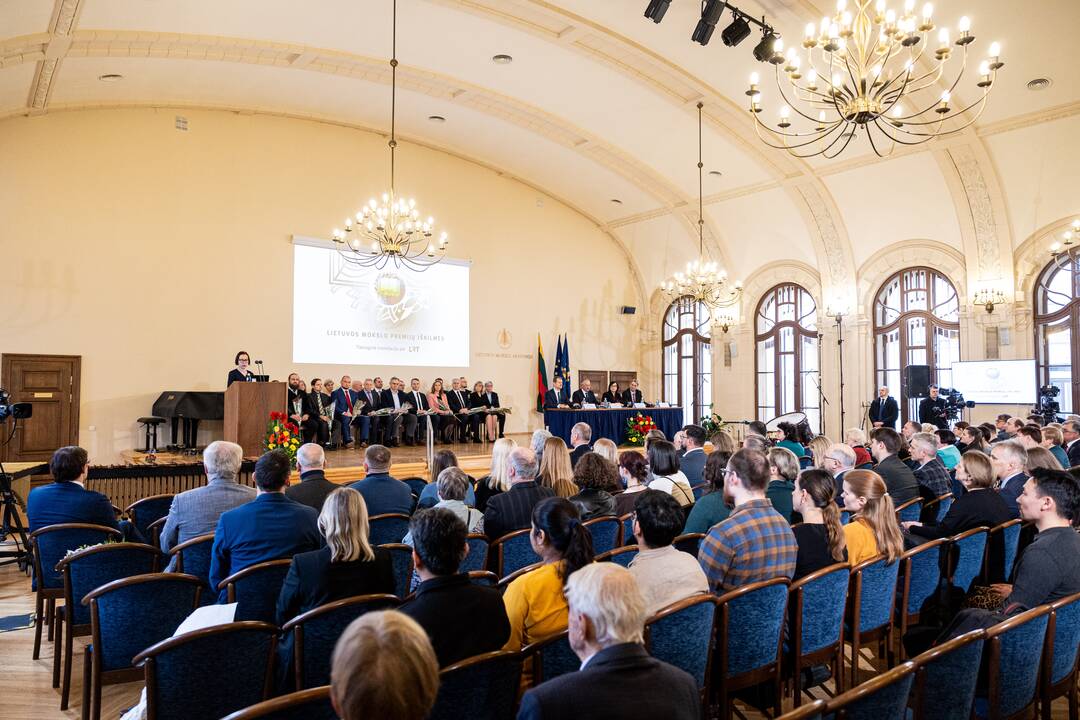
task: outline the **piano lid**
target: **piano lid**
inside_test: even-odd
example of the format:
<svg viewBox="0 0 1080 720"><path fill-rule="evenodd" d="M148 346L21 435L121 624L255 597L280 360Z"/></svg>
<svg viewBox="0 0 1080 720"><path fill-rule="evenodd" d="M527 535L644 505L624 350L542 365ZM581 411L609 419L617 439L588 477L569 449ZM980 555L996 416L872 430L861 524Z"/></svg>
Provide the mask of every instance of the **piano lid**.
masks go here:
<svg viewBox="0 0 1080 720"><path fill-rule="evenodd" d="M158 397L152 408L152 415L168 418L180 416L188 418L204 420L219 420L224 419L224 392L200 391L165 391Z"/></svg>

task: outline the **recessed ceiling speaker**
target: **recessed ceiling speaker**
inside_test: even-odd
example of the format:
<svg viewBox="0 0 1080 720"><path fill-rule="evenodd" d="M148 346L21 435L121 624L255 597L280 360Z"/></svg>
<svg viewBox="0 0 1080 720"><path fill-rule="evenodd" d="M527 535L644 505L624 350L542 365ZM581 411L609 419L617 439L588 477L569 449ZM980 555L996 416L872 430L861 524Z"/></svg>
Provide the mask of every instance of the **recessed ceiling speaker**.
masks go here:
<svg viewBox="0 0 1080 720"><path fill-rule="evenodd" d="M636 306L620 306L619 310L620 314L627 315L632 315L636 313Z"/></svg>

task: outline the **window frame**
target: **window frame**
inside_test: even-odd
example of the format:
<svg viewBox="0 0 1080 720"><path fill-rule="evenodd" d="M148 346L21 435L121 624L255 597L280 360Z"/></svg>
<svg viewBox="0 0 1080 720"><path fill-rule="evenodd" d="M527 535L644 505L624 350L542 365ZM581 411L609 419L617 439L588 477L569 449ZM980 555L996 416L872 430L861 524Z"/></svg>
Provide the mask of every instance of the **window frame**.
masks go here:
<svg viewBox="0 0 1080 720"><path fill-rule="evenodd" d="M802 412L807 415L812 427L820 425L821 417L820 400L817 406L806 405L803 401L803 381L805 373L803 368L807 363L803 355L805 339L812 339L819 386L821 381L819 309L812 293L800 284L793 282L783 282L775 285L763 294L756 305L753 320L755 344L754 353L755 375L755 417L764 422L784 414L780 405L787 374L782 371L781 355L792 356L791 369L794 375L792 384L794 401L793 409L785 412ZM795 307L794 318L787 320L771 320L762 314L770 300L778 307L781 303L781 293L790 289L794 294L791 300ZM762 378L772 374L773 391L771 413L761 401ZM771 371L761 367L761 345L771 339L773 343ZM786 329L792 329L792 350L782 350L781 336ZM762 319L772 323L769 329L759 333L759 326ZM812 313L813 327L802 324ZM802 306L806 299L813 307L807 310ZM768 418L762 415L770 412Z"/></svg>
<svg viewBox="0 0 1080 720"><path fill-rule="evenodd" d="M682 296L672 301L664 312L661 328L661 395L663 401L684 408L684 422L690 423L698 421L712 413L711 380L711 313L704 303L689 296ZM693 398L683 398L685 383L683 368L685 359L690 359L692 367ZM668 349L675 345L676 367L670 373L668 367ZM668 375L675 375L675 397L668 390ZM691 352L688 356L682 349L685 337L689 337ZM693 317L690 327L684 327L682 321L683 316ZM710 390L707 398L705 388L706 380ZM702 346L708 346L707 357ZM668 338L669 324L673 332ZM689 409L689 417L685 416Z"/></svg>

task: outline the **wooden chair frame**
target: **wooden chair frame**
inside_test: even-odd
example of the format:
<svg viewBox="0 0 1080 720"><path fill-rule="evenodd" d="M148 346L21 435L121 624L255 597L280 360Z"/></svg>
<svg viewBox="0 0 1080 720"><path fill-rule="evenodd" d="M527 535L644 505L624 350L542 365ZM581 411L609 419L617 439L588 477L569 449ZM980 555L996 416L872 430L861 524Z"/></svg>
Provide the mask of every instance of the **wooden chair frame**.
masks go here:
<svg viewBox="0 0 1080 720"><path fill-rule="evenodd" d="M980 526L947 538L949 545L946 564L947 570L946 578L950 586L953 586L955 573L959 562L959 542L980 533L986 533L987 536L983 552L983 558L980 569L981 573L986 566L986 557L989 547L989 532L990 528L986 526Z"/></svg>
<svg viewBox="0 0 1080 720"><path fill-rule="evenodd" d="M1006 620L986 630L986 641L988 650L983 650L988 660L988 694L989 720L1010 720L1027 716L1030 708L1038 702L1040 695L1041 678L1037 681L1033 696L1029 704L1010 716L1000 715L1000 687L997 681L995 669L1000 666L1001 652L1001 635L1018 626L1052 612L1051 605L1042 605L1010 617ZM1044 637L1044 651L1047 641Z"/></svg>
<svg viewBox="0 0 1080 720"><path fill-rule="evenodd" d="M499 579L497 586L500 591L504 592L511 582L527 573L542 567L545 564L541 561L521 568L507 576Z"/></svg>
<svg viewBox="0 0 1080 720"><path fill-rule="evenodd" d="M251 575L266 569L274 567L288 567L292 562L291 558L286 558L261 562L247 567L234 573L219 582L217 589L219 591L225 589L227 593L227 602L230 603L236 602L236 591L235 586L237 582Z"/></svg>
<svg viewBox="0 0 1080 720"><path fill-rule="evenodd" d="M982 578L989 582L990 574L990 552L995 535L995 533L1004 533L1005 530L1016 525L1022 525L1023 520L1019 518L1015 518L1006 522L988 529L987 536L987 541L984 553L982 572ZM1016 553L1013 559L1013 571L1015 569L1019 555L1019 539ZM1011 573L1006 573L1006 577L1002 578L1002 582L1008 583L1010 579ZM1006 539L1002 535L1002 543Z"/></svg>
<svg viewBox="0 0 1080 720"><path fill-rule="evenodd" d="M495 550L494 562L495 566L494 572L502 579L504 575L503 569L504 567L504 545L507 540L531 533L531 528L526 528L508 533L494 540L489 543L489 562L491 557L491 550Z"/></svg>
<svg viewBox="0 0 1080 720"><path fill-rule="evenodd" d="M876 692L898 680L915 672L917 668L914 662L907 661L876 676L826 701L822 716L832 714L837 720L841 720L847 717L846 706Z"/></svg>
<svg viewBox="0 0 1080 720"><path fill-rule="evenodd" d="M540 639L523 647L520 652L524 663L532 660L532 683L530 687L535 687L543 682L543 665L541 651L549 645L564 639L568 638L568 629ZM467 660L457 665L461 665L470 662Z"/></svg>
<svg viewBox="0 0 1080 720"><path fill-rule="evenodd" d="M617 525L614 543L615 548L623 546L623 524L619 517L615 515L606 515L593 518L582 523L582 525L591 531L592 526L607 523L615 522Z"/></svg>
<svg viewBox="0 0 1080 720"><path fill-rule="evenodd" d="M409 515L401 513L383 513L383 514L371 516L369 519L369 528L373 525L376 520L387 519L404 519L407 525L411 517ZM414 499L414 509L418 499L418 495ZM400 539L394 543L389 544L400 544L401 540Z"/></svg>
<svg viewBox="0 0 1080 720"><path fill-rule="evenodd" d="M922 544L904 552L899 559L900 564L898 580L901 584L899 593L900 601L899 611L894 607L894 622L899 628L896 639L899 649L900 662L907 660L906 651L902 641L903 636L907 633L909 626L919 622L921 618L921 611L911 612L909 607L911 578L911 567L913 563L913 557L934 547L939 548L939 560L948 553L949 543L948 538L940 538ZM890 644L889 648L890 656L889 665L894 664L891 655L894 645ZM939 575L939 587L941 577Z"/></svg>
<svg viewBox="0 0 1080 720"><path fill-rule="evenodd" d="M205 542L213 543L214 537L214 533L210 533L191 538L174 546L168 551L168 555L175 558L175 571L181 573L185 572L183 565L183 551L197 544Z"/></svg>
<svg viewBox="0 0 1080 720"><path fill-rule="evenodd" d="M931 499L924 504L922 509L924 513L933 508L939 508L941 504L947 499L951 499L955 502L954 494L950 492ZM937 511L935 511L934 519L937 520Z"/></svg>
<svg viewBox="0 0 1080 720"><path fill-rule="evenodd" d="M896 516L899 521L902 511L917 504L922 508L923 499L920 497L916 497L899 505L895 509Z"/></svg>
<svg viewBox="0 0 1080 720"><path fill-rule="evenodd" d="M264 701L227 715L223 720L254 720L288 711L312 702L323 700L329 701L331 696L331 689L329 685L297 691Z"/></svg>
<svg viewBox="0 0 1080 720"><path fill-rule="evenodd" d="M1057 611L1063 607L1074 603L1080 603L1080 592L1048 604L1051 609L1043 655L1043 666L1039 681L1039 690L1038 694L1042 720L1051 720L1051 704L1054 699L1064 696L1068 696L1069 719L1076 720L1080 715L1080 699L1077 678L1080 667L1080 652L1071 671L1063 678L1055 684L1051 684L1053 655L1056 629Z"/></svg>
<svg viewBox="0 0 1080 720"><path fill-rule="evenodd" d="M594 556L594 562L600 562L611 561L611 558L619 554L631 551L639 552L639 548L636 544L617 547L605 552L598 554Z"/></svg>
<svg viewBox="0 0 1080 720"><path fill-rule="evenodd" d="M719 605L719 598L711 594L698 594L663 607L646 620L644 627L644 642L646 649L651 650L651 627L654 623L694 605L710 602L713 606L713 618L712 627L708 641L709 650L704 673L704 685L700 692L702 717L706 717L709 700L712 696L713 685L712 678L712 662L716 645L717 627L717 609Z"/></svg>
<svg viewBox="0 0 1080 720"><path fill-rule="evenodd" d="M466 543L470 540L476 540L481 539L485 541L485 545L484 554L481 560L480 567L483 568L488 568L488 559L490 555L491 546L491 542L484 533L467 533ZM470 547L470 555L471 553L471 545Z"/></svg>
<svg viewBox="0 0 1080 720"><path fill-rule="evenodd" d="M951 639L944 643L932 647L911 660L915 664L917 673L909 700L909 706L913 711L914 720L929 720L933 719L933 713L929 713L922 706L922 699L925 692L926 678L926 666L940 658L970 643L980 640L985 640L986 632L982 629L976 629Z"/></svg>

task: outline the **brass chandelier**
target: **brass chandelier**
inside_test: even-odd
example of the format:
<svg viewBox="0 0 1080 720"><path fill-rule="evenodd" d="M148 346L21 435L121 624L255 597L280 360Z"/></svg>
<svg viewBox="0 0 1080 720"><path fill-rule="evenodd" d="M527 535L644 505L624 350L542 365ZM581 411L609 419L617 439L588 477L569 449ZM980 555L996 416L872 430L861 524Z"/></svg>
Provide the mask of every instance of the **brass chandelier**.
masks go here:
<svg viewBox="0 0 1080 720"><path fill-rule="evenodd" d="M772 147L785 150L796 157L824 156L830 159L840 154L862 130L879 158L891 155L897 145L917 145L941 135L959 132L974 123L981 114L1002 63L999 42L990 44L987 57L979 63L976 84L979 96L967 106L957 107L953 97L967 68L969 47L975 40L968 17L960 18L955 38L946 27L938 29L936 46L931 36L935 28L932 3L926 3L916 15L915 0L905 0L901 13L889 8L886 0L853 0L853 10L848 10L848 0L837 0L835 15L807 25L802 43L803 52L776 39L768 61L774 65L776 83L782 102L774 128L761 120L762 96L758 72L750 76L749 106L759 138ZM946 65L958 55L960 59L959 71L951 84L945 77Z"/></svg>
<svg viewBox="0 0 1080 720"><path fill-rule="evenodd" d="M398 197L395 188L396 110L396 13L397 1L393 0L392 23L391 84L391 131L388 146L390 150L390 190L381 196L381 202L372 197L353 217L344 218L344 229L335 228L331 236L344 260L356 265L381 269L391 262L397 267L405 267L420 273L443 259L448 241L448 233L442 232L435 243L435 221L432 216L422 220L414 199Z"/></svg>

